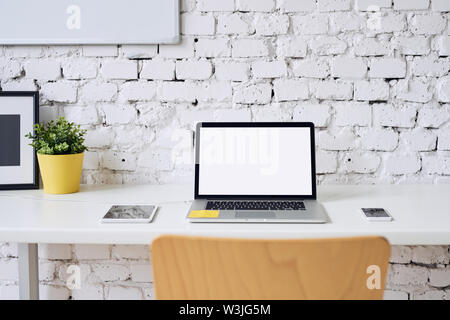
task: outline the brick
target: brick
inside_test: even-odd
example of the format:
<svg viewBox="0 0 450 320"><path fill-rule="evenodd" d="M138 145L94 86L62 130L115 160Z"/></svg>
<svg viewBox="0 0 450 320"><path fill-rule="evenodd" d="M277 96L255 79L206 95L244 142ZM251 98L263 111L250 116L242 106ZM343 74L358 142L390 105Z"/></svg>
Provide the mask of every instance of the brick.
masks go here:
<svg viewBox="0 0 450 320"><path fill-rule="evenodd" d="M133 287L113 286L114 287L109 287L107 290L106 299L109 300L140 300L143 298L142 293L142 291L138 288Z"/></svg>
<svg viewBox="0 0 450 320"><path fill-rule="evenodd" d="M18 280L19 276L18 275L18 259L1 259L0 262L0 280L14 280L14 281Z"/></svg>
<svg viewBox="0 0 450 320"><path fill-rule="evenodd" d="M373 109L374 123L382 126L393 127L397 127L410 128L414 126L416 117L416 108L413 106L404 105L402 106L394 106L390 104L377 104L373 105Z"/></svg>
<svg viewBox="0 0 450 320"><path fill-rule="evenodd" d="M394 154L390 155L386 158L384 163L385 167L385 172L389 174L395 175L414 174L418 172L421 168L421 162L419 157L414 154L410 154L405 153L397 155Z"/></svg>
<svg viewBox="0 0 450 320"><path fill-rule="evenodd" d="M381 80L372 80L368 81L358 81L354 83L354 99L362 101L387 101L389 98L389 94L390 90L389 86L385 81Z"/></svg>
<svg viewBox="0 0 450 320"><path fill-rule="evenodd" d="M355 126L353 125L362 126L369 126L371 123L371 108L368 104L360 102L342 102L340 103L336 103L333 105L335 112L335 121L336 125L341 126Z"/></svg>
<svg viewBox="0 0 450 320"><path fill-rule="evenodd" d="M261 57L268 56L269 52L268 46L267 42L263 39L256 39L249 38L245 39L237 39L233 41L232 46L232 57Z"/></svg>
<svg viewBox="0 0 450 320"><path fill-rule="evenodd" d="M111 146L112 142L114 139L114 134L111 129L110 127L100 127L93 130L89 130L86 135L85 138L85 143L88 148L106 148Z"/></svg>
<svg viewBox="0 0 450 320"><path fill-rule="evenodd" d="M336 173L338 164L337 159L337 155L336 153L320 151L316 153L316 173L319 174Z"/></svg>
<svg viewBox="0 0 450 320"><path fill-rule="evenodd" d="M246 63L242 62L235 62L231 60L225 61L216 61L215 66L215 77L219 80L243 81L249 80L250 69L250 65Z"/></svg>
<svg viewBox="0 0 450 320"><path fill-rule="evenodd" d="M450 175L450 157L442 156L439 155L435 156L429 155L427 155L422 157L422 164L423 162L422 170L424 173L429 174Z"/></svg>
<svg viewBox="0 0 450 320"><path fill-rule="evenodd" d="M443 102L450 102L450 76L446 76L439 79L437 85L437 95L438 101Z"/></svg>
<svg viewBox="0 0 450 320"><path fill-rule="evenodd" d="M380 151L391 151L395 150L398 144L398 133L397 133L391 129L374 128L367 131L363 136L361 140L361 144L363 149L369 150Z"/></svg>
<svg viewBox="0 0 450 320"><path fill-rule="evenodd" d="M277 8L278 8L283 12L310 12L315 10L316 8L316 1L314 0L304 0L300 1L296 0L278 0L277 3Z"/></svg>
<svg viewBox="0 0 450 320"><path fill-rule="evenodd" d="M154 60L144 61L143 64L142 69L140 73L140 78L144 79L161 80L173 80L175 77L175 62L171 60L153 59Z"/></svg>
<svg viewBox="0 0 450 320"><path fill-rule="evenodd" d="M118 90L117 85L113 83L95 82L89 82L80 88L80 100L87 102L108 102L112 101L116 98Z"/></svg>
<svg viewBox="0 0 450 320"><path fill-rule="evenodd" d="M25 71L25 77L29 79L48 80L57 80L61 75L61 66L59 62L55 60L46 59L48 60L29 60L25 63L24 67Z"/></svg>
<svg viewBox="0 0 450 320"><path fill-rule="evenodd" d="M213 113L213 121L226 122L238 122L243 121L250 122L251 120L251 111L248 109L216 109Z"/></svg>
<svg viewBox="0 0 450 320"><path fill-rule="evenodd" d="M96 260L100 259L104 260L110 258L110 246L108 245L74 244L74 249L75 255L78 260Z"/></svg>
<svg viewBox="0 0 450 320"><path fill-rule="evenodd" d="M375 172L379 168L381 161L380 157L376 154L369 153L353 152L354 153L347 154L344 158L344 171L351 173L359 173L364 174L371 173Z"/></svg>
<svg viewBox="0 0 450 320"><path fill-rule="evenodd" d="M89 125L98 124L100 119L96 108L91 106L82 107L78 106L71 106L69 107L64 107L64 116L68 121L73 122L80 125Z"/></svg>
<svg viewBox="0 0 450 320"><path fill-rule="evenodd" d="M254 12L268 12L272 11L275 7L275 1L273 0L236 0L236 8L238 11L249 12L249 11Z"/></svg>
<svg viewBox="0 0 450 320"><path fill-rule="evenodd" d="M413 253L412 262L424 264L449 264L448 246L413 246Z"/></svg>
<svg viewBox="0 0 450 320"><path fill-rule="evenodd" d="M72 259L72 249L71 245L67 244L39 244L38 249L40 259L41 258L47 259L50 260L65 260Z"/></svg>
<svg viewBox="0 0 450 320"><path fill-rule="evenodd" d="M94 285L90 284L88 285L83 285L80 289L76 289L72 290L72 294L71 295L74 300L103 300L104 298L103 286L101 285Z"/></svg>
<svg viewBox="0 0 450 320"><path fill-rule="evenodd" d="M234 11L235 7L234 0L199 0L197 3L197 10L202 11L218 11L222 12L227 11Z"/></svg>
<svg viewBox="0 0 450 320"><path fill-rule="evenodd" d="M210 61L202 59L197 61L176 61L176 75L177 79L186 79L201 80L205 80L210 78L212 74L212 66Z"/></svg>
<svg viewBox="0 0 450 320"><path fill-rule="evenodd" d="M39 264L39 271L38 269L39 275L39 280L42 281L50 281L54 280L55 276L56 266L55 262L41 261Z"/></svg>
<svg viewBox="0 0 450 320"><path fill-rule="evenodd" d="M277 55L287 57L306 57L307 51L307 44L306 40L300 37L290 36L284 37L278 37L277 42Z"/></svg>
<svg viewBox="0 0 450 320"><path fill-rule="evenodd" d="M110 60L112 61L107 61L102 64L101 71L104 78L109 79L121 79L125 80L130 79L137 79L138 72L137 67L137 62L130 60Z"/></svg>
<svg viewBox="0 0 450 320"><path fill-rule="evenodd" d="M395 95L397 99L406 101L415 102L425 103L431 101L433 95L431 91L430 93L429 86L430 84L423 79L419 78L416 78L412 80L402 80L397 83L396 88L397 93Z"/></svg>
<svg viewBox="0 0 450 320"><path fill-rule="evenodd" d="M183 12L188 12L193 11L196 7L197 1L195 0L180 0L180 11Z"/></svg>
<svg viewBox="0 0 450 320"><path fill-rule="evenodd" d="M45 300L68 300L70 296L70 294L69 290L65 287L44 284L40 284L39 287L39 293L40 299Z"/></svg>
<svg viewBox="0 0 450 320"><path fill-rule="evenodd" d="M336 11L347 11L351 9L351 1L349 0L317 0L317 4L319 11L325 12Z"/></svg>
<svg viewBox="0 0 450 320"><path fill-rule="evenodd" d="M275 78L282 77L286 75L287 71L286 63L283 61L257 61L252 64L252 72L255 78Z"/></svg>
<svg viewBox="0 0 450 320"><path fill-rule="evenodd" d="M149 259L149 255L150 249L148 245L114 245L112 248L112 257L115 259L133 259L135 260L142 259L146 260Z"/></svg>
<svg viewBox="0 0 450 320"><path fill-rule="evenodd" d="M438 128L450 119L450 106L435 107L431 106L425 106L420 109L418 113L417 122L420 126L428 128Z"/></svg>
<svg viewBox="0 0 450 320"><path fill-rule="evenodd" d="M371 6L376 6L380 8L391 8L392 6L392 0L356 0L355 7L360 11L367 11L373 7Z"/></svg>
<svg viewBox="0 0 450 320"><path fill-rule="evenodd" d="M387 12L387 13L381 16L380 21L380 29L374 30L377 33L385 33L400 32L406 30L407 26L407 22L404 13Z"/></svg>
<svg viewBox="0 0 450 320"><path fill-rule="evenodd" d="M241 13L234 13L230 14L218 15L217 30L217 34L235 34L244 35L253 33L254 29L251 21L248 16Z"/></svg>
<svg viewBox="0 0 450 320"><path fill-rule="evenodd" d="M450 129L448 128L444 129L440 129L440 130L438 134L438 145L437 149L440 150L450 150Z"/></svg>
<svg viewBox="0 0 450 320"><path fill-rule="evenodd" d="M102 161L102 166L108 169L114 170L118 170L133 171L136 169L136 155L124 152L117 152L109 150L103 154Z"/></svg>
<svg viewBox="0 0 450 320"><path fill-rule="evenodd" d="M164 44L159 45L159 55L160 57L177 59L188 58L194 57L194 39L190 38L182 37L180 43L176 44L168 44L164 45Z"/></svg>
<svg viewBox="0 0 450 320"><path fill-rule="evenodd" d="M331 68L331 76L337 78L358 79L365 78L367 71L367 65L363 59L359 58L352 58L340 57L332 59Z"/></svg>
<svg viewBox="0 0 450 320"><path fill-rule="evenodd" d="M390 46L389 48L389 43L382 41L378 40L375 38L363 38L361 39L357 38L354 42L354 47L355 55L360 56L377 56L388 55L391 51Z"/></svg>
<svg viewBox="0 0 450 320"><path fill-rule="evenodd" d="M443 16L438 15L415 15L411 20L410 25L410 29L413 34L422 35L432 35L441 33L445 29L447 21Z"/></svg>
<svg viewBox="0 0 450 320"><path fill-rule="evenodd" d="M226 38L220 38L212 39L200 38L195 46L196 50L196 56L201 57L231 57L231 48L229 40Z"/></svg>
<svg viewBox="0 0 450 320"><path fill-rule="evenodd" d="M258 14L255 19L255 24L256 34L265 36L286 34L288 30L289 26L289 16L285 15L265 14Z"/></svg>
<svg viewBox="0 0 450 320"><path fill-rule="evenodd" d="M283 121L288 121L292 118L289 110L289 107L284 104L277 103L263 106L259 105L251 107L251 121L261 121L263 122L272 121L278 122Z"/></svg>
<svg viewBox="0 0 450 320"><path fill-rule="evenodd" d="M302 104L295 107L293 111L293 121L313 122L316 127L326 127L329 123L331 116L330 111L330 107L325 104Z"/></svg>
<svg viewBox="0 0 450 320"><path fill-rule="evenodd" d="M307 58L307 59L296 60L292 60L291 67L295 76L298 77L312 78L323 79L330 75L329 65L326 59L311 59Z"/></svg>
<svg viewBox="0 0 450 320"><path fill-rule="evenodd" d="M411 263L413 254L412 247L408 246L404 246L394 245L396 246L391 246L391 256L389 261L392 263L398 263L407 264Z"/></svg>
<svg viewBox="0 0 450 320"><path fill-rule="evenodd" d="M83 56L90 57L114 57L118 56L118 47L115 45L86 45L82 47Z"/></svg>
<svg viewBox="0 0 450 320"><path fill-rule="evenodd" d="M131 274L131 280L138 283L147 282L153 282L152 268L151 264L147 263L148 264L131 264L130 268Z"/></svg>
<svg viewBox="0 0 450 320"><path fill-rule="evenodd" d="M127 82L122 85L120 90L119 97L119 101L146 101L154 99L156 95L156 82L140 81Z"/></svg>
<svg viewBox="0 0 450 320"><path fill-rule="evenodd" d="M440 56L450 56L450 36L442 36L438 37L438 51Z"/></svg>
<svg viewBox="0 0 450 320"><path fill-rule="evenodd" d="M203 82L200 86L200 83L196 88L196 96L198 101L203 102L212 102L210 101L220 102L231 101L232 95L232 87L229 82L221 81L212 81L208 82Z"/></svg>
<svg viewBox="0 0 450 320"><path fill-rule="evenodd" d="M444 291L434 290L429 290L431 291L426 291L421 293L415 292L413 294L413 300L444 300L445 293Z"/></svg>
<svg viewBox="0 0 450 320"><path fill-rule="evenodd" d="M413 75L417 76L440 77L445 75L450 69L450 62L445 59L422 58L421 58L417 58L413 60L412 71Z"/></svg>
<svg viewBox="0 0 450 320"><path fill-rule="evenodd" d="M15 45L13 46L9 46L5 47L5 51L6 55L7 55L18 58L40 58L44 56L44 51L42 46L31 46L19 45Z"/></svg>
<svg viewBox="0 0 450 320"><path fill-rule="evenodd" d="M193 14L189 13L185 13L181 15L181 34L186 35L213 35L215 32L215 20L214 16L210 15Z"/></svg>
<svg viewBox="0 0 450 320"><path fill-rule="evenodd" d="M19 77L21 74L23 69L21 65L18 61L0 58L0 79L4 80Z"/></svg>
<svg viewBox="0 0 450 320"><path fill-rule="evenodd" d="M156 45L122 45L121 48L122 53L125 58L130 59L146 59L151 58L156 56L158 51L158 46Z"/></svg>
<svg viewBox="0 0 450 320"><path fill-rule="evenodd" d="M328 19L327 15L309 14L307 15L295 15L291 17L292 28L295 34L308 35L313 35L326 34L328 30Z"/></svg>
<svg viewBox="0 0 450 320"><path fill-rule="evenodd" d="M416 128L409 131L405 131L400 134L400 139L410 150L415 151L431 151L436 149L436 143L437 139L436 134L431 131L426 130L422 128Z"/></svg>
<svg viewBox="0 0 450 320"><path fill-rule="evenodd" d="M125 124L133 122L137 118L137 113L136 109L132 106L128 105L120 105L122 106L111 104L101 106L105 115L105 119L107 124Z"/></svg>
<svg viewBox="0 0 450 320"><path fill-rule="evenodd" d="M61 102L72 103L76 102L77 98L77 87L71 82L51 82L45 84L41 86L41 92L42 98L48 101Z"/></svg>
<svg viewBox="0 0 450 320"><path fill-rule="evenodd" d="M156 150L153 150L142 152L138 160L138 167L150 168L161 171L171 171L174 167L174 163L172 157L172 151L168 149L160 149Z"/></svg>
<svg viewBox="0 0 450 320"><path fill-rule="evenodd" d="M6 258L13 257L18 257L17 246L17 244L15 243L6 243L4 242L0 244L0 257Z"/></svg>
<svg viewBox="0 0 450 320"><path fill-rule="evenodd" d="M268 83L257 83L253 84L246 84L236 87L234 92L233 99L234 103L253 104L265 104L270 102L271 98L272 86Z"/></svg>
<svg viewBox="0 0 450 320"><path fill-rule="evenodd" d="M450 266L445 268L431 269L430 272L430 285L434 287L445 287L450 286Z"/></svg>
<svg viewBox="0 0 450 320"><path fill-rule="evenodd" d="M273 82L275 96L275 100L280 102L281 101L286 101L307 100L309 97L309 88L307 82L302 80L294 79L278 79Z"/></svg>
<svg viewBox="0 0 450 320"><path fill-rule="evenodd" d="M408 300L409 298L409 296L407 292L400 291L394 290L385 290L384 293L383 300Z"/></svg>
<svg viewBox="0 0 450 320"><path fill-rule="evenodd" d="M427 55L430 51L430 41L428 37L422 36L412 36L410 37L400 36L393 39L392 42L395 49L399 51L399 53L406 55Z"/></svg>
<svg viewBox="0 0 450 320"><path fill-rule="evenodd" d="M314 41L310 43L311 50L316 54L321 56L324 55L334 55L341 54L345 52L347 48L347 44L346 42L335 37L325 36L317 37Z"/></svg>
<svg viewBox="0 0 450 320"><path fill-rule="evenodd" d="M338 12L330 14L330 22L329 20L330 27L330 33L336 34L344 32L355 32L360 30L367 24L367 20L364 17L357 13Z"/></svg>
<svg viewBox="0 0 450 320"><path fill-rule="evenodd" d="M318 144L320 148L324 150L337 151L342 151L354 149L356 137L351 130L347 128L343 128L343 129L334 134L327 131L320 131L318 135Z"/></svg>
<svg viewBox="0 0 450 320"><path fill-rule="evenodd" d="M36 91L37 89L34 80L30 79L22 79L17 81L11 80L13 81L7 81L5 82L3 78L1 84L1 86L3 91Z"/></svg>
<svg viewBox="0 0 450 320"><path fill-rule="evenodd" d="M427 283L429 272L427 268L418 266L408 265L395 264L390 266L388 273L388 283L395 285L419 285Z"/></svg>
<svg viewBox="0 0 450 320"><path fill-rule="evenodd" d="M123 281L129 278L130 274L130 270L127 266L120 264L105 263L99 264L92 264L92 269L96 277L98 277L100 281L106 282L113 281Z"/></svg>
<svg viewBox="0 0 450 320"><path fill-rule="evenodd" d="M450 3L446 0L431 0L431 7L433 11L448 12L450 11Z"/></svg>
<svg viewBox="0 0 450 320"><path fill-rule="evenodd" d="M382 58L380 59L373 59L370 64L370 68L369 75L370 78L404 78L406 75L406 63L403 59L395 58Z"/></svg>
<svg viewBox="0 0 450 320"><path fill-rule="evenodd" d="M85 153L83 163L83 169L91 170L95 170L99 168L99 157L97 152L85 151Z"/></svg>
<svg viewBox="0 0 450 320"><path fill-rule="evenodd" d="M39 109L39 118L40 122L42 122L46 123L52 120L56 121L59 118L60 114L60 109L58 106L54 106L48 105L50 106L40 106Z"/></svg>
<svg viewBox="0 0 450 320"><path fill-rule="evenodd" d="M158 88L158 97L161 101L184 102L195 102L195 97L194 90L195 88L193 84L188 82L163 82Z"/></svg>
<svg viewBox="0 0 450 320"><path fill-rule="evenodd" d="M341 100L348 100L352 99L353 95L353 87L352 83L347 82L335 81L321 81L314 85L314 94L317 99Z"/></svg>
<svg viewBox="0 0 450 320"><path fill-rule="evenodd" d="M86 59L76 58L78 59L73 59L66 61L62 62L63 77L66 79L74 80L87 79L91 79L96 78L98 69L98 61L90 59Z"/></svg>
<svg viewBox="0 0 450 320"><path fill-rule="evenodd" d="M394 0L394 10L425 10L429 8L430 0Z"/></svg>

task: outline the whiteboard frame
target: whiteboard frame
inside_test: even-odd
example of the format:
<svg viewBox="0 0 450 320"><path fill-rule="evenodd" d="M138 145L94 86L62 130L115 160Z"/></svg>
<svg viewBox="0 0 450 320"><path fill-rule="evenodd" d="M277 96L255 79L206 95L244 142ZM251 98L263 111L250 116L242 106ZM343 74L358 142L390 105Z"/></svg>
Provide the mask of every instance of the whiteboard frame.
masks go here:
<svg viewBox="0 0 450 320"><path fill-rule="evenodd" d="M150 40L146 39L130 41L123 39L118 39L117 41L113 41L102 39L58 39L50 39L46 38L38 39L6 39L0 38L0 45L70 45L138 45L165 44L176 44L180 43L181 39L180 21L181 17L180 8L180 0L176 0L175 3L175 8L174 12L175 16L175 29L178 30L178 34L171 38L162 38Z"/></svg>

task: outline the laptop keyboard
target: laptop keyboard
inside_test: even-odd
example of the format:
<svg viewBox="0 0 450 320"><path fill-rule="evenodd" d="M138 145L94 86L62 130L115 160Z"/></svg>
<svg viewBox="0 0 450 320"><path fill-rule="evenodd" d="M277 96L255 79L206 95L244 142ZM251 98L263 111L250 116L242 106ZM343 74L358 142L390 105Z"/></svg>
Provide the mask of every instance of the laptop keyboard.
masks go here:
<svg viewBox="0 0 450 320"><path fill-rule="evenodd" d="M305 210L304 202L300 201L208 201L206 206L206 210Z"/></svg>

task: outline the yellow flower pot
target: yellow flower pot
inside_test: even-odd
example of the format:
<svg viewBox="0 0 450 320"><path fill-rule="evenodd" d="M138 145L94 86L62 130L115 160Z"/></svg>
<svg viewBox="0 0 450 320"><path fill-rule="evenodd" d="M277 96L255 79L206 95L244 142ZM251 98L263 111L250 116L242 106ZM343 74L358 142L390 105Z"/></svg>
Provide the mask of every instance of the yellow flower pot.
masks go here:
<svg viewBox="0 0 450 320"><path fill-rule="evenodd" d="M80 181L83 161L84 153L77 154L57 155L51 155L37 154L41 175L43 180L44 192L51 194L59 194L74 193L79 191Z"/></svg>

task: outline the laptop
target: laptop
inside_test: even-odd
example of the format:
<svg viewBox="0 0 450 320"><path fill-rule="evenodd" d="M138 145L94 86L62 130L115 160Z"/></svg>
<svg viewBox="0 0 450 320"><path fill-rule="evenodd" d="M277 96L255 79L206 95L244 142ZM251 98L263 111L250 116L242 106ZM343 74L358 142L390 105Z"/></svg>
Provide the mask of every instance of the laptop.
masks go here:
<svg viewBox="0 0 450 320"><path fill-rule="evenodd" d="M309 122L202 122L197 124L196 130L195 175L194 200L186 217L190 222L269 223L325 223L328 219L323 207L316 199L314 124Z"/></svg>

